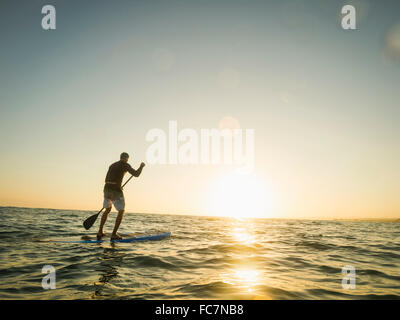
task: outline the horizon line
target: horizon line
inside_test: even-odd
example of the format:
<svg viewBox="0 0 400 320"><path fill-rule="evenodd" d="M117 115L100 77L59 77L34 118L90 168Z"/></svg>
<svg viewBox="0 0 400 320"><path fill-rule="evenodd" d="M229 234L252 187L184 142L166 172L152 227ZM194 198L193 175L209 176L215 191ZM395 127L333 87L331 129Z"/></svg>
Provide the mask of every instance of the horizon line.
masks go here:
<svg viewBox="0 0 400 320"><path fill-rule="evenodd" d="M240 218L225 216L196 214L180 213L170 213L148 212L124 212L130 214L142 214L165 215L171 215L190 216L212 218L224 218L239 219L243 219L266 220L264 219L273 220L300 220L323 221L373 221L400 222L400 217L386 218L339 218L308 218L270 217L240 217ZM33 209L56 210L84 211L91 212L97 210L83 209L85 210L79 209L53 208L37 207L30 207L11 205L0 205L0 208L12 208Z"/></svg>

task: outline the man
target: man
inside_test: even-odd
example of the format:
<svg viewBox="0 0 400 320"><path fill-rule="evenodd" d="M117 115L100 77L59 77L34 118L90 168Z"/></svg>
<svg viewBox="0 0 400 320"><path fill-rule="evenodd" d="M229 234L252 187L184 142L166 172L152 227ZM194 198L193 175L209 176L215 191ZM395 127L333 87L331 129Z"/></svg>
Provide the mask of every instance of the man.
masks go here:
<svg viewBox="0 0 400 320"><path fill-rule="evenodd" d="M125 206L125 202L121 184L125 173L128 172L135 177L139 177L145 164L142 162L138 170L134 170L128 163L129 155L125 152L120 155L120 160L110 165L105 179L104 194L104 202L103 207L106 209L102 216L99 230L96 238L99 240L104 236L103 228L113 204L118 211L118 215L115 224L111 237L112 240L119 239L123 239L117 232L123 217Z"/></svg>

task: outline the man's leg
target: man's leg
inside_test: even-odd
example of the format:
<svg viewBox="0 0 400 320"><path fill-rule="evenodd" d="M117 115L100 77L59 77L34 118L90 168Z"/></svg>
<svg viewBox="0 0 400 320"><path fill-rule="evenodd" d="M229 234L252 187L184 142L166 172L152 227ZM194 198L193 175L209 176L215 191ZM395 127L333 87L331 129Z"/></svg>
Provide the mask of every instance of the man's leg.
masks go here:
<svg viewBox="0 0 400 320"><path fill-rule="evenodd" d="M112 231L111 239L122 239L122 237L117 234L117 232L123 218L124 212L124 210L119 210L118 212L118 216L117 216L113 232Z"/></svg>
<svg viewBox="0 0 400 320"><path fill-rule="evenodd" d="M109 213L110 213L111 209L111 207L107 208L106 209L102 215L101 221L99 229L97 236L99 238L100 236L100 238L105 235L103 231L103 228L106 221Z"/></svg>

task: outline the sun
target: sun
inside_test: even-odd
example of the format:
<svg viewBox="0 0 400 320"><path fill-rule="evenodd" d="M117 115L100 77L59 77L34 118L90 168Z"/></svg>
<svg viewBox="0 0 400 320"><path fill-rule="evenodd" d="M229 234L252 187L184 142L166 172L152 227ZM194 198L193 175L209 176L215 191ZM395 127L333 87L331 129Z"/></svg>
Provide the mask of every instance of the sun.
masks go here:
<svg viewBox="0 0 400 320"><path fill-rule="evenodd" d="M218 216L224 216L238 218L250 217L255 218L269 217L273 204L273 198L271 192L265 183L253 174L230 173L221 177L212 183L206 203L207 210L211 215Z"/></svg>

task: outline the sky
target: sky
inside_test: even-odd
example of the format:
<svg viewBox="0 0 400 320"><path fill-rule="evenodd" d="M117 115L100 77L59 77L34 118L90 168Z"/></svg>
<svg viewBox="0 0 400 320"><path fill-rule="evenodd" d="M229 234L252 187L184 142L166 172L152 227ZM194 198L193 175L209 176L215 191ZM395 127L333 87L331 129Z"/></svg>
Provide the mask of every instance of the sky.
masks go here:
<svg viewBox="0 0 400 320"><path fill-rule="evenodd" d="M119 154L125 151L131 155L130 162L135 169L143 161L147 163L141 176L132 180L124 189L128 212L247 216L282 218L395 218L400 216L400 125L400 3L396 1L324 1L320 0L248 1L187 1L19 1L0 1L0 206L13 206L89 210L98 210L102 205L102 189L108 166L119 159ZM235 166L223 164L148 164L146 154L151 143L145 139L149 131L158 128L168 133L169 121L176 121L179 129L189 128L196 130L218 128L227 120L238 128L254 130L254 169L249 177L231 178ZM357 15L357 30L341 29L341 8L346 4L355 5ZM51 3L56 9L56 30L43 30L41 7Z"/></svg>

